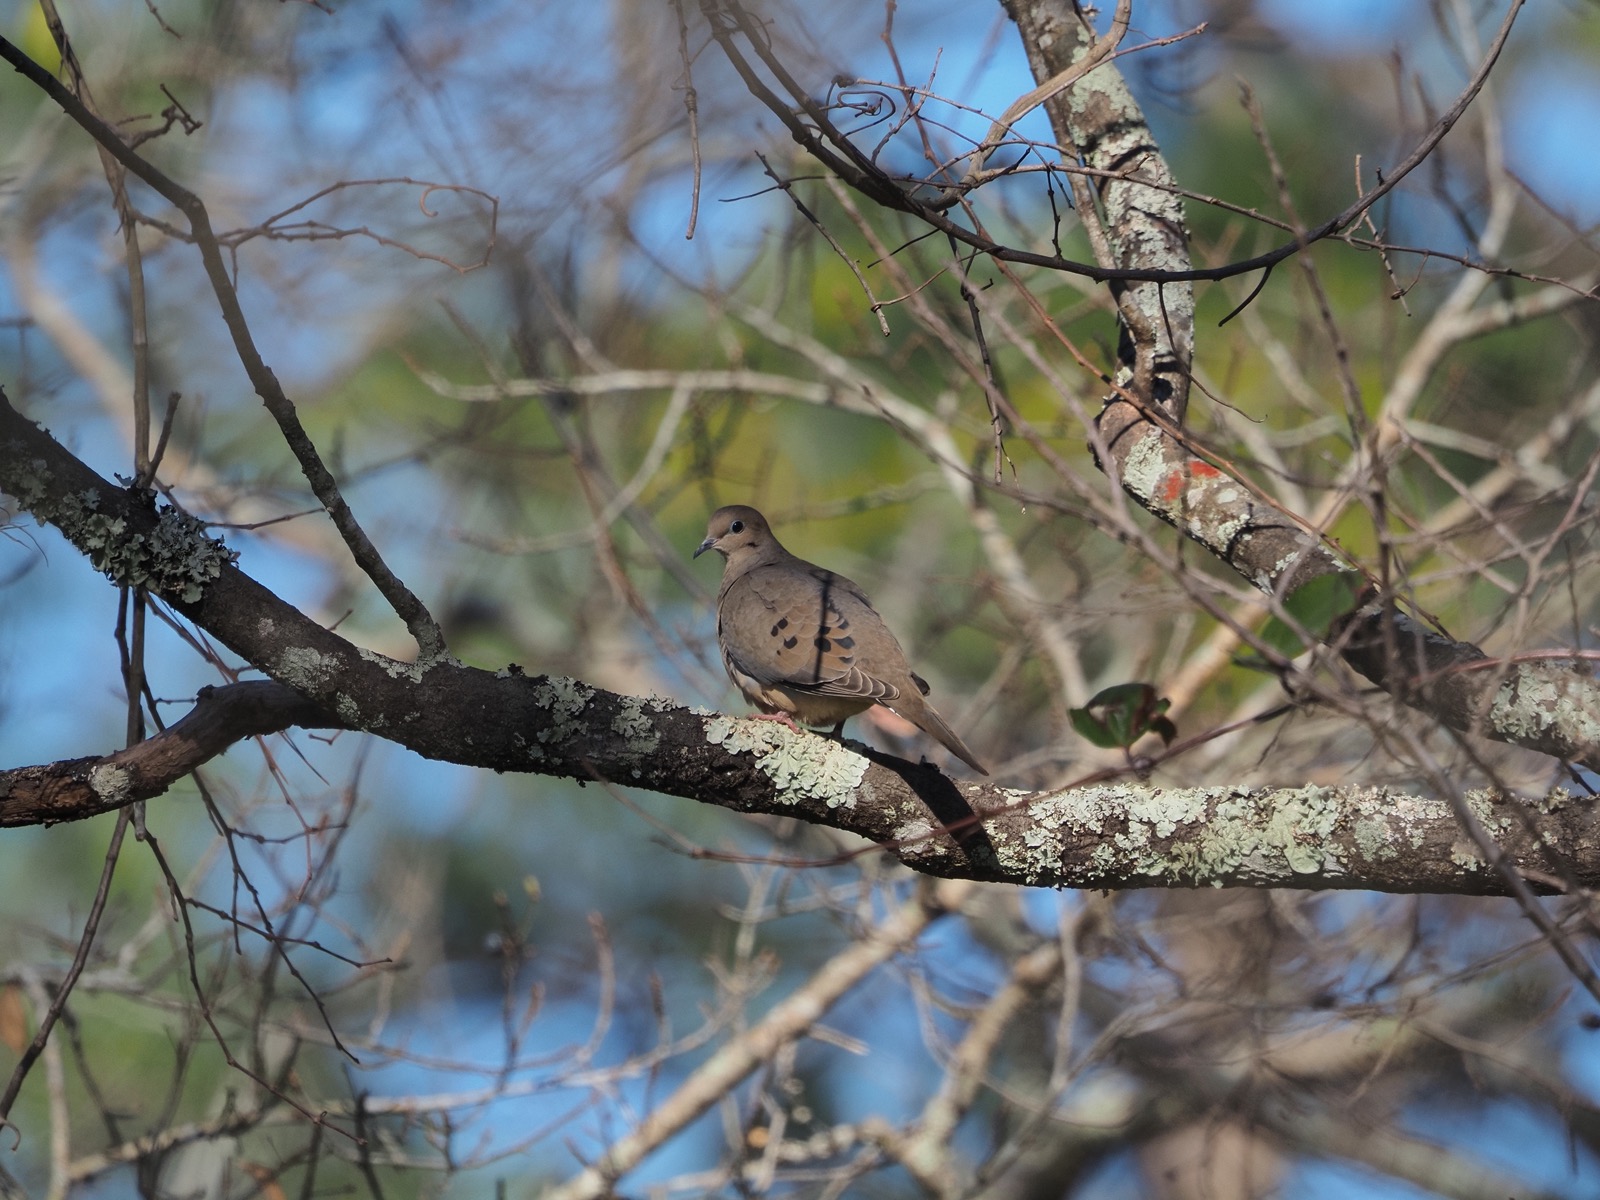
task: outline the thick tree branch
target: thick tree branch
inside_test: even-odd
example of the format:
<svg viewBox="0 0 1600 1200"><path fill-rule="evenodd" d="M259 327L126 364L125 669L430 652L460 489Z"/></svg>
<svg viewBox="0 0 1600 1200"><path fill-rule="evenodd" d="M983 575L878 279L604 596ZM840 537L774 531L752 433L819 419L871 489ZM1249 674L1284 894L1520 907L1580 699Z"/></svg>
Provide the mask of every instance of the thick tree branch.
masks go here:
<svg viewBox="0 0 1600 1200"><path fill-rule="evenodd" d="M1600 684L1582 661L1567 657L1496 660L1475 646L1425 626L1390 603L1378 599L1348 613L1329 630L1329 642L1352 668L1400 701L1426 712L1449 728L1527 748L1594 769L1600 769ZM1115 398L1101 415L1099 429L1124 488L1146 509L1216 555L1264 593L1282 598L1314 579L1350 570L1323 541L1271 505L1255 498L1233 476L1192 453L1181 436L1164 421L1129 401Z"/></svg>
<svg viewBox="0 0 1600 1200"><path fill-rule="evenodd" d="M1078 214L1099 262L1106 267L1181 272L1190 268L1189 235L1182 195L1121 72L1108 62L1097 65L1072 87L1044 100L1065 161L1083 163L1092 174L1069 176ZM1119 385L1159 405L1172 421L1181 424L1186 407L1194 349L1194 286L1187 279L1166 283L1111 280L1121 328ZM1078 7L1053 0L1009 0L1003 5L1016 23L1034 75L1042 80L1061 78L1079 64L1099 62L1106 44L1122 35L1114 25L1110 38L1099 39ZM1129 19L1119 3L1118 22Z"/></svg>
<svg viewBox="0 0 1600 1200"><path fill-rule="evenodd" d="M934 875L1052 886L1109 888L1222 884L1501 894L1505 883L1465 847L1448 804L1379 790L1089 787L1023 796L993 786L957 785L936 770L775 725L689 710L664 701L616 695L564 678L527 676L514 667L494 673L440 660L424 668L365 651L315 623L250 578L184 514L157 512L144 495L105 482L39 427L20 416L0 394L0 488L57 528L115 582L137 582L277 682L211 690L192 714L149 745L105 757L0 773L0 826L76 819L153 795L236 740L296 724L366 731L433 758L468 765L633 786L753 813L789 815L853 832L888 849L914 869ZM1511 801L1485 794L1472 797L1508 854L1531 879L1554 878L1552 854L1586 887L1600 883L1600 832L1588 807L1551 797L1535 824L1545 845L1507 815Z"/></svg>

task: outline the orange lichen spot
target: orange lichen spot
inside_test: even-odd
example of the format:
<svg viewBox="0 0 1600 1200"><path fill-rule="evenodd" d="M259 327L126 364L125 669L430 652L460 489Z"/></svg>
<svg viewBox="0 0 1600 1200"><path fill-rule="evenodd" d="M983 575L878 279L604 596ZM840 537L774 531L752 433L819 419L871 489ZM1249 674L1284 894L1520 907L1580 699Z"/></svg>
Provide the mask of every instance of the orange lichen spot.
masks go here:
<svg viewBox="0 0 1600 1200"><path fill-rule="evenodd" d="M1172 470L1165 476L1159 489L1158 500L1168 505L1177 501L1191 484L1207 482L1225 477L1224 473L1207 463L1195 461L1185 464Z"/></svg>

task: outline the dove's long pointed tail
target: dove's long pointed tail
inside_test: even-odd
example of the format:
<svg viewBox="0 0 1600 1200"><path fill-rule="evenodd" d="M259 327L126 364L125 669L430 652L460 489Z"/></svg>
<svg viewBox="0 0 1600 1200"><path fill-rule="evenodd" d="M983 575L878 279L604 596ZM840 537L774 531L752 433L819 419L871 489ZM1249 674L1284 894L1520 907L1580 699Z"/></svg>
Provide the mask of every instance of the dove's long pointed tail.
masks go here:
<svg viewBox="0 0 1600 1200"><path fill-rule="evenodd" d="M920 698L907 696L889 706L901 716L915 724L936 739L954 755L981 775L988 776L989 772L977 759L973 753L932 707Z"/></svg>

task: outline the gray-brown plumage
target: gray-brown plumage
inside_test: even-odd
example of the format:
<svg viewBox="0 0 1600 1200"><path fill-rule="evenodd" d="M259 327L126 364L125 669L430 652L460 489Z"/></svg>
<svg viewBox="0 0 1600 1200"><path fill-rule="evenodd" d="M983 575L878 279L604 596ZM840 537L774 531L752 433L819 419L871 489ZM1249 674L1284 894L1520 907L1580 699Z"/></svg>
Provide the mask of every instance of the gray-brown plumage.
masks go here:
<svg viewBox="0 0 1600 1200"><path fill-rule="evenodd" d="M751 507L734 505L721 508L711 515L706 537L694 555L715 549L726 561L717 603L718 639L725 667L742 695L765 714L840 729L846 719L880 703L924 730L981 775L989 773L924 698L929 686L911 670L901 646L860 588L853 581L792 555L776 539L762 514Z"/></svg>

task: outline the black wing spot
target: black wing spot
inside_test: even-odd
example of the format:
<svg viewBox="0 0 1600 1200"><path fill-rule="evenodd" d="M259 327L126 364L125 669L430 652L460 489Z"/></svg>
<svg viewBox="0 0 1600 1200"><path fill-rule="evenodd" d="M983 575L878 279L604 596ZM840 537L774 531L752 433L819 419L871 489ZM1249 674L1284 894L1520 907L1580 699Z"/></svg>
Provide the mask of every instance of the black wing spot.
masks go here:
<svg viewBox="0 0 1600 1200"><path fill-rule="evenodd" d="M793 649L798 643L798 638L793 636L784 639L782 644L785 649Z"/></svg>
<svg viewBox="0 0 1600 1200"><path fill-rule="evenodd" d="M814 644L819 651L825 654L829 652L832 648L832 642L827 636L820 636L814 639Z"/></svg>

